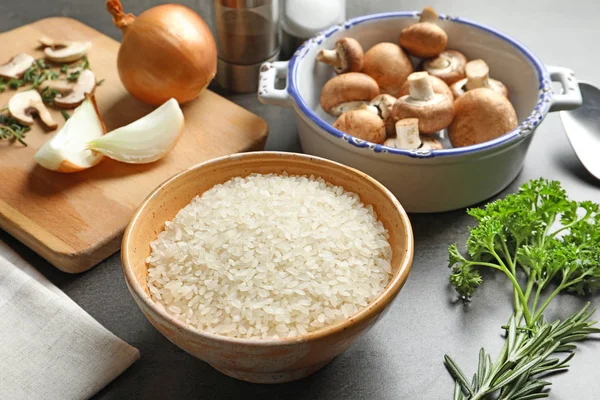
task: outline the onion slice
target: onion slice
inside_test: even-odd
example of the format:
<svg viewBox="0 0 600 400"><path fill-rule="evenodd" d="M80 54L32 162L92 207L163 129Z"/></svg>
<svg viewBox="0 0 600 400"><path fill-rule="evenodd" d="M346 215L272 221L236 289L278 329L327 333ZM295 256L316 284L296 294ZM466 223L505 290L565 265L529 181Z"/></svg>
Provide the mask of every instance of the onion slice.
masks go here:
<svg viewBox="0 0 600 400"><path fill-rule="evenodd" d="M151 113L125 126L112 131L105 135L88 142L88 148L118 161L137 164L154 162L165 156L176 144L182 134L184 126L184 116L176 100L172 98Z"/></svg>
<svg viewBox="0 0 600 400"><path fill-rule="evenodd" d="M98 111L93 97L88 97L80 106L76 108L72 116L68 119L63 127L36 152L34 159L41 166L50 170L61 172L75 172L92 167L102 160L103 155L87 149L87 143L91 140L101 137L106 131Z"/></svg>

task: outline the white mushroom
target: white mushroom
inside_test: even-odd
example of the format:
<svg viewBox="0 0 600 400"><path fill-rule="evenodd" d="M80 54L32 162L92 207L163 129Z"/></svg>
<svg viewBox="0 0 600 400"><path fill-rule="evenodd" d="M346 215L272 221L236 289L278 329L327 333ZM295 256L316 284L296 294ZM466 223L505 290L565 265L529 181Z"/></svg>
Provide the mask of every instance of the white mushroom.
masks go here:
<svg viewBox="0 0 600 400"><path fill-rule="evenodd" d="M6 63L0 66L0 77L10 79L17 79L22 77L28 68L32 66L35 61L35 58L25 53L18 53L10 60Z"/></svg>
<svg viewBox="0 0 600 400"><path fill-rule="evenodd" d="M92 44L90 41L57 41L47 37L43 37L38 40L45 47L44 52L49 60L56 62L74 62L84 57Z"/></svg>
<svg viewBox="0 0 600 400"><path fill-rule="evenodd" d="M53 119L49 111L45 106L39 93L34 90L29 90L14 94L8 102L8 111L17 121L23 125L32 126L34 122L32 115L33 113L37 113L42 121L48 128L53 129L57 128L57 124Z"/></svg>
<svg viewBox="0 0 600 400"><path fill-rule="evenodd" d="M85 99L87 94L91 94L94 92L96 85L95 77L92 71L88 69L85 69L80 71L77 81L74 84L67 81L45 81L39 88L40 92L47 88L56 90L59 94L54 99L54 103L58 108L73 109L80 105Z"/></svg>

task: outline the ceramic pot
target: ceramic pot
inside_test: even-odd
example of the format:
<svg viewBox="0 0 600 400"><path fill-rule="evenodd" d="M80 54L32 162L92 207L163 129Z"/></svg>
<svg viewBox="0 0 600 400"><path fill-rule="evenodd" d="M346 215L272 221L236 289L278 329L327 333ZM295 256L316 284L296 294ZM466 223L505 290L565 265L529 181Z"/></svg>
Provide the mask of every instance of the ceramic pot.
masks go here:
<svg viewBox="0 0 600 400"><path fill-rule="evenodd" d="M461 51L470 59L482 58L488 63L492 77L506 84L520 124L516 129L494 140L472 146L429 151L395 149L357 139L333 128L334 117L324 112L319 105L320 90L328 79L334 76L332 67L315 61L316 54L322 49L331 49L340 37L352 37L358 40L365 50L380 42L398 43L399 31L418 20L419 12L397 12L371 15L352 19L342 25L333 27L305 43L288 62L264 63L261 69L258 97L263 103L292 108L295 112L300 142L304 152L333 160L360 169L381 182L396 195L408 212L438 212L466 207L487 199L504 189L517 175L521 169L535 130L549 112L577 108L581 103L581 95L573 72L565 68L545 66L530 50L514 39L490 27L461 18L440 15L439 25L447 32L449 39L447 48ZM559 81L563 87L563 94L552 93L552 81ZM276 89L275 82L279 79L286 79L285 89Z"/></svg>
<svg viewBox="0 0 600 400"><path fill-rule="evenodd" d="M255 152L222 157L200 164L169 179L152 192L136 212L124 235L121 254L123 270L128 288L137 304L148 319L161 333L182 349L208 363L218 370L235 378L257 383L277 383L300 379L320 369L347 348L379 319L403 286L408 276L413 258L413 235L408 216L396 198L382 185L362 172L328 160L302 154L267 152ZM150 244L164 228L165 221L170 220L197 195L234 177L258 173L280 173L285 172L298 175L313 175L358 194L364 204L372 205L379 219L388 231L393 254L391 263L392 276L386 289L364 309L337 324L294 338L266 340L238 339L203 332L185 324L166 312L162 306L151 299L147 285L147 267L146 260L150 253Z"/></svg>

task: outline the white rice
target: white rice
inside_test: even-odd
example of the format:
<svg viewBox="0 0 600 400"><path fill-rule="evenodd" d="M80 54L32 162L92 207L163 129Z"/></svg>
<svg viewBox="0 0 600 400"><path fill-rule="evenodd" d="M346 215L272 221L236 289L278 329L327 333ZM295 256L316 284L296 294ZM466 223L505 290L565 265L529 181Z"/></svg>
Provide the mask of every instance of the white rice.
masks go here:
<svg viewBox="0 0 600 400"><path fill-rule="evenodd" d="M203 331L231 337L273 339L302 335L341 321L368 305L388 284L391 272L391 248L388 242L388 234L370 206L364 206L357 195L314 177L254 174L245 178L234 178L205 192L180 211L172 221L166 222L165 229L151 245L152 251L148 259L148 285L152 298L178 319Z"/></svg>

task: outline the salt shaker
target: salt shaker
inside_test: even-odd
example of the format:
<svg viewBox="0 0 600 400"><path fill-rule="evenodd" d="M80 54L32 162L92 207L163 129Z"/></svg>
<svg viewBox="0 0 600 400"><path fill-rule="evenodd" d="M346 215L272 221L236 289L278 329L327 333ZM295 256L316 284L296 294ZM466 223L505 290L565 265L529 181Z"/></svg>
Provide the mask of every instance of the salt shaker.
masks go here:
<svg viewBox="0 0 600 400"><path fill-rule="evenodd" d="M343 23L346 15L345 10L346 4L345 0L284 0L282 6L281 22L282 34L281 59L289 59L300 45L305 41L320 32L334 25Z"/></svg>
<svg viewBox="0 0 600 400"><path fill-rule="evenodd" d="M262 63L277 60L279 53L279 0L214 0L213 10L217 36L218 63L216 80L220 86L233 92L244 93L257 91L259 69Z"/></svg>

